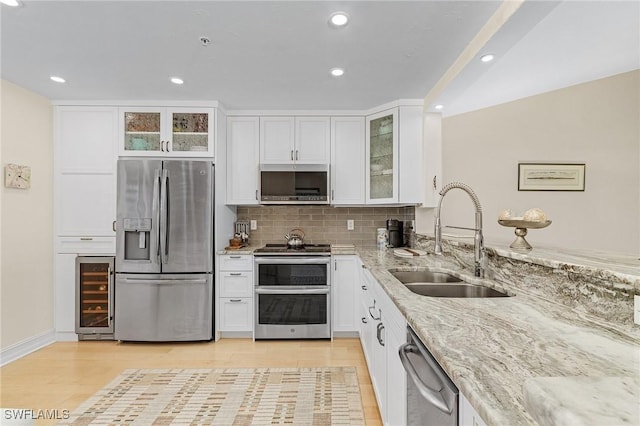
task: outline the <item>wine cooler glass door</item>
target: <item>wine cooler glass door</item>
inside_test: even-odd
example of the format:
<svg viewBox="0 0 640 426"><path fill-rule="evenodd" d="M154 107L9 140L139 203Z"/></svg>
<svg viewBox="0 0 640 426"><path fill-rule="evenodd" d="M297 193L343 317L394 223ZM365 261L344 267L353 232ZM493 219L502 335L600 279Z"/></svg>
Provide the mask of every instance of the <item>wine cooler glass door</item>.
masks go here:
<svg viewBox="0 0 640 426"><path fill-rule="evenodd" d="M110 257L100 257L78 256L76 260L76 331L79 335L79 340L96 339L113 339L113 272L114 260Z"/></svg>

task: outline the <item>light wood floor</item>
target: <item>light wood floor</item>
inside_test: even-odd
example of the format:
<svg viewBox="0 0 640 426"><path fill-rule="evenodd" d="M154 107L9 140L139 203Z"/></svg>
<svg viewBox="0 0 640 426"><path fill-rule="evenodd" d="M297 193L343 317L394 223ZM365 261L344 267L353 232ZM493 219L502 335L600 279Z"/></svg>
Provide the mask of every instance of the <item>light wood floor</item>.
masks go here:
<svg viewBox="0 0 640 426"><path fill-rule="evenodd" d="M90 342L58 342L0 368L0 407L15 408L73 410L85 400L116 377L123 370L133 368L226 368L355 366L357 371L367 425L380 425L381 421L363 353L358 338L342 338L331 341L253 341L249 339L227 339L215 343L151 344L144 343ZM40 421L36 424L54 424L55 422Z"/></svg>

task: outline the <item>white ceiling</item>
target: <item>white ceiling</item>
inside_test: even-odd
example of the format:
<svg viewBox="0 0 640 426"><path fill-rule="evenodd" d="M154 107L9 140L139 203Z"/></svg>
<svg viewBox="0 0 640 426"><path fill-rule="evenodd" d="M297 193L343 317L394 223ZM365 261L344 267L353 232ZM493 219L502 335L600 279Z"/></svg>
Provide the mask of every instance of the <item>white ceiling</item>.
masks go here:
<svg viewBox="0 0 640 426"><path fill-rule="evenodd" d="M1 77L53 100L218 100L230 109L366 109L400 98L424 98L501 3L497 1L182 1L27 1L17 8L1 7ZM453 114L613 74L639 68L640 18L639 1L575 1L557 2L529 0L486 46L498 56L489 66L472 61L441 96L445 114ZM337 10L347 11L352 21L343 29L331 29L327 23L330 14ZM329 76L330 68L345 67L346 74L339 79ZM49 81L49 75L60 75L68 80L64 85ZM177 87L168 81L173 76L184 78L185 84ZM198 40L204 35L213 42L204 48Z"/></svg>

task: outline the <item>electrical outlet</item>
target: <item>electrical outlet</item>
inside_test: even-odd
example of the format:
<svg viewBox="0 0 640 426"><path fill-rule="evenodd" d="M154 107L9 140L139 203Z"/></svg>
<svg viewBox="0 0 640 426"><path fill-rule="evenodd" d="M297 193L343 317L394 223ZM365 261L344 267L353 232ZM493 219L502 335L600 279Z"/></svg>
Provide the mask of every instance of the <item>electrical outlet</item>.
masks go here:
<svg viewBox="0 0 640 426"><path fill-rule="evenodd" d="M251 220L250 223L250 230L257 230L257 220Z"/></svg>
<svg viewBox="0 0 640 426"><path fill-rule="evenodd" d="M347 221L347 230L354 230L354 220L350 220L352 219L348 220Z"/></svg>

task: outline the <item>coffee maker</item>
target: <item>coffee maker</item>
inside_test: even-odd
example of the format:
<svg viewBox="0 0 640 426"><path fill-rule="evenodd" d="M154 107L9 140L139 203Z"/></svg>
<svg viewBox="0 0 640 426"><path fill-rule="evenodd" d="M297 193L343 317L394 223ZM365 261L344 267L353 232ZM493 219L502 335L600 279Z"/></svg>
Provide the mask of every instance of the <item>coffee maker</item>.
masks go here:
<svg viewBox="0 0 640 426"><path fill-rule="evenodd" d="M404 246L404 241L403 222L395 219L389 219L386 221L386 225L388 233L388 245L391 247L400 247Z"/></svg>

